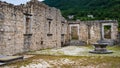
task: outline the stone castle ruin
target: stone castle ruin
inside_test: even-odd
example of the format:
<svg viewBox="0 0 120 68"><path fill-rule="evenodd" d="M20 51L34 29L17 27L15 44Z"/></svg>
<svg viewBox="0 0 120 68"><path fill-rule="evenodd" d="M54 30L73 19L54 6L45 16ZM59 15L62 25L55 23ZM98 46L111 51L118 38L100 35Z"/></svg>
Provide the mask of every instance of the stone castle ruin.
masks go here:
<svg viewBox="0 0 120 68"><path fill-rule="evenodd" d="M116 41L117 39L117 29L118 25L117 21L77 21L67 21L61 14L60 10L53 7L50 7L36 0L32 0L27 3L28 4L14 5L4 2L0 1L0 54L3 55L13 55L15 54L24 52L37 50L51 48L58 48L75 39L76 40L85 42L87 44L91 44L97 42L97 40L104 39L108 39L111 41ZM111 29L106 31L105 31L104 27L105 27ZM105 35L105 34L109 34L110 35ZM105 33L106 32L108 33Z"/></svg>

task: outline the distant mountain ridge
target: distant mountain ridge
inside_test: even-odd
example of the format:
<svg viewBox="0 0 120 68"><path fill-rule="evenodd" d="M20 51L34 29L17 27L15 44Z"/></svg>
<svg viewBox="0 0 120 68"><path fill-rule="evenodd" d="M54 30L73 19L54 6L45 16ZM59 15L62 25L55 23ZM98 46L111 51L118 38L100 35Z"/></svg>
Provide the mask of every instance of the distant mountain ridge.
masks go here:
<svg viewBox="0 0 120 68"><path fill-rule="evenodd" d="M103 19L101 20L112 19L116 19L120 21L120 0L46 0L42 2L44 2L44 3L52 7L55 7L61 9L63 16L67 18L68 15L73 15L75 16L73 20L79 19L82 20L99 20ZM88 15L93 15L94 17L95 18L90 18L86 16Z"/></svg>

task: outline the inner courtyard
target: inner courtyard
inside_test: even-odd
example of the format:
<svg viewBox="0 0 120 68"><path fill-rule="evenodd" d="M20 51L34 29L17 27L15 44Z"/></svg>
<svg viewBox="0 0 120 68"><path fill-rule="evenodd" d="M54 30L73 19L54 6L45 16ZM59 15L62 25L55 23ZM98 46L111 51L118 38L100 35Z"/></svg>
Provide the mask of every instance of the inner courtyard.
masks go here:
<svg viewBox="0 0 120 68"><path fill-rule="evenodd" d="M51 7L37 0L31 0L26 3L27 4L14 5L6 2L0 1L0 68L103 68L101 67L110 68L119 68L120 66L120 34L118 31L118 21L116 20L92 20L88 21L74 20L68 20L63 17L61 12L60 9L54 8L56 7Z"/></svg>

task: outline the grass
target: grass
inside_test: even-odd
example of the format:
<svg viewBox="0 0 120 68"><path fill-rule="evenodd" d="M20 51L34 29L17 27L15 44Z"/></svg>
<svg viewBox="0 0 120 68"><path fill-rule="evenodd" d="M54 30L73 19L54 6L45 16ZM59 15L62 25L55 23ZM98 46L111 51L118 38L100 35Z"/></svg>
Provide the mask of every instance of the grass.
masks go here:
<svg viewBox="0 0 120 68"><path fill-rule="evenodd" d="M19 62L18 62L11 64L7 65L10 67L13 66L17 66L14 68L20 68L21 66L25 66L30 64L31 63L36 63L37 65L37 60L40 59L42 59L52 65L54 66L51 68L56 68L59 67L64 68L68 68L83 67L88 67L86 66L92 67L96 67L101 68L101 66L104 66L106 68L119 68L120 66L120 57L109 57L111 56L106 57L102 56L104 57L100 56L89 56L91 57L85 56L74 56L76 57L70 56L51 56L41 55L37 55L33 57L23 61ZM74 63L63 64L61 61L60 63L61 60L62 59L68 59L72 61ZM50 61L57 62L60 64L56 64L56 65L53 63L48 62ZM63 65L58 65L61 64Z"/></svg>
<svg viewBox="0 0 120 68"><path fill-rule="evenodd" d="M73 47L75 46L66 47L59 49L51 49L47 50L49 49L45 50L42 50L29 53L29 54L33 54L37 55L35 54L48 55L54 55L52 56L56 55L63 56L63 55L67 55L72 56L72 55L72 54L67 53L63 50L67 50L68 53L70 51L70 53L76 51L76 48L83 49L86 51L75 52L77 53L75 55L74 53L73 56L116 56L120 57L120 46L108 46L107 49L111 51L113 51L113 53L111 54L93 54L89 53L90 50L94 50L94 47L92 45L88 45L86 46L77 46ZM61 51L61 49L62 49L62 50Z"/></svg>
<svg viewBox="0 0 120 68"><path fill-rule="evenodd" d="M91 56L68 56L64 55L58 56L53 55L55 56L47 55L41 55L39 54L31 58L27 59L23 61L18 62L7 65L6 66L10 67L15 66L15 68L20 68L22 66L26 66L32 64L30 63L34 64L38 64L42 62L43 61L44 61L51 65L52 67L50 68L59 68L57 67L64 68L92 68L90 67L97 68L120 68L120 46L110 46L106 48L110 49L108 50L112 50L116 53L106 55L102 54L95 54ZM91 49L93 48L90 46L84 46ZM42 61L38 61L41 59L42 59ZM5 66L1 67L4 68L4 67Z"/></svg>
<svg viewBox="0 0 120 68"><path fill-rule="evenodd" d="M109 46L108 49L118 51L120 51L120 45L115 45L117 46Z"/></svg>

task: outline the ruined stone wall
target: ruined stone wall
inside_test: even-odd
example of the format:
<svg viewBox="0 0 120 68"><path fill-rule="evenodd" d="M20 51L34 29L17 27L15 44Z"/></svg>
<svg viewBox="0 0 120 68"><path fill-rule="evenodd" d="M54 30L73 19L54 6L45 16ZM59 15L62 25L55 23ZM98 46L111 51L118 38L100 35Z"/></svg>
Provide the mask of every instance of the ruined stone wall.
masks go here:
<svg viewBox="0 0 120 68"><path fill-rule="evenodd" d="M100 26L99 22L95 21L83 21L79 22L80 24L80 34L79 32L80 36L79 34L79 40L84 41L88 44L92 44L96 42L98 41L96 40L100 40L101 36L100 38Z"/></svg>
<svg viewBox="0 0 120 68"><path fill-rule="evenodd" d="M114 40L118 39L118 22L116 21L111 22L113 23L113 27L112 34L113 32L112 36L113 41Z"/></svg>
<svg viewBox="0 0 120 68"><path fill-rule="evenodd" d="M4 9L0 8L0 54L3 53L4 48L3 50L4 44L3 35L4 37L3 26L4 18L4 14L2 10ZM0 7L2 7L1 5ZM1 4L1 3L0 2L0 4Z"/></svg>
<svg viewBox="0 0 120 68"><path fill-rule="evenodd" d="M87 27L86 25L87 31L87 43L90 44L96 43L97 41L101 39L100 27L100 23L97 21L87 21L86 23Z"/></svg>
<svg viewBox="0 0 120 68"><path fill-rule="evenodd" d="M39 4L33 4L33 8L32 15L33 13L32 19L33 17L32 23L33 27L32 25L32 42L31 49L34 50L44 49L49 48L60 47L61 45L61 33L60 35L61 29L60 31L61 27L61 16L62 18L60 11L57 9L52 7L48 7L48 6L41 3L37 3Z"/></svg>
<svg viewBox="0 0 120 68"><path fill-rule="evenodd" d="M57 41L56 45L58 46L56 47L61 47L61 24L62 18L61 20L62 16L60 10L57 10L57 13L55 13L59 15L56 16L57 22L56 26L57 25L56 31L58 32L56 32L57 36L56 34Z"/></svg>
<svg viewBox="0 0 120 68"><path fill-rule="evenodd" d="M110 39L116 41L118 34L118 28L117 30L118 25L117 21L109 21L111 20L105 21L107 20L99 21L72 21L72 23L68 21L68 23L62 16L60 10L53 7L50 7L36 0L32 0L26 4L15 6L14 5L3 2L0 2L0 44L0 54L7 55L12 55L17 53L21 53L23 52L37 50L49 48L56 48L61 47L61 44L64 44L63 45L71 39L70 36L70 26L69 28L70 23L72 24L76 24L76 22L78 27L79 25L79 30L78 28L79 33L78 38L79 36L79 40L84 42L88 44L92 44L96 42L101 39L104 39L102 35L103 33L102 29L105 24L106 26L106 22L107 24L112 26L111 36L113 37Z"/></svg>
<svg viewBox="0 0 120 68"><path fill-rule="evenodd" d="M34 3L34 2L30 4L32 5L30 5L32 9L31 13L32 15L32 19L31 17L32 21L31 23L32 27L31 33L32 35L30 49L33 50L37 50L42 49L45 45L44 41L43 43L44 39L45 32L44 29L44 24L46 20L45 17L45 9L47 8L42 7L41 4L37 3L39 2ZM42 43L42 44L41 45L41 43Z"/></svg>
<svg viewBox="0 0 120 68"><path fill-rule="evenodd" d="M23 24L24 21L23 20L24 16L23 18L23 13L18 9L14 6L10 4L5 3L1 3L1 7L2 11L1 11L4 15L4 21L1 28L3 31L2 30L3 35L1 36L2 38L2 43L3 43L2 47L2 51L1 52L0 50L1 54L5 54L10 55L15 54L19 52L23 52L23 43L24 37L23 39L24 25L23 27L24 23Z"/></svg>
<svg viewBox="0 0 120 68"><path fill-rule="evenodd" d="M63 18L61 14L60 10L53 7L50 7L36 0L32 0L26 4L15 6L11 4L0 2L0 7L3 9L0 9L0 41L1 42L0 47L0 54L11 55L18 53L20 53L33 50L37 50L49 48L54 48L61 47L61 33L62 23L61 23ZM65 26L67 26L67 23L64 27L63 30L65 30ZM1 18L1 16L2 18L4 14L4 19Z"/></svg>
<svg viewBox="0 0 120 68"><path fill-rule="evenodd" d="M103 39L101 40L106 40L110 42L112 42L113 40L113 42L117 40L118 32L118 27L117 29L118 25L117 21L111 20L101 20L99 21L75 21L71 22L73 21L68 22L69 24L70 25L78 24L79 26L79 36L78 36L80 41L86 42L88 44L92 44L98 42L96 41ZM110 25L111 27L111 39L105 39L103 36L104 32L103 29L104 25ZM69 29L68 32L70 29L70 27L67 29ZM70 35L68 35L69 37L70 40Z"/></svg>
<svg viewBox="0 0 120 68"><path fill-rule="evenodd" d="M67 29L68 25L67 20L66 21L64 17L62 17L61 28L61 44L62 46L66 45L67 41L68 41L67 36Z"/></svg>
<svg viewBox="0 0 120 68"><path fill-rule="evenodd" d="M87 30L88 32L87 25L84 23L86 22L82 22L78 25L80 26L79 32L80 31L79 35L80 33L79 38L79 40L84 41L88 42L87 41L88 39L88 35Z"/></svg>

